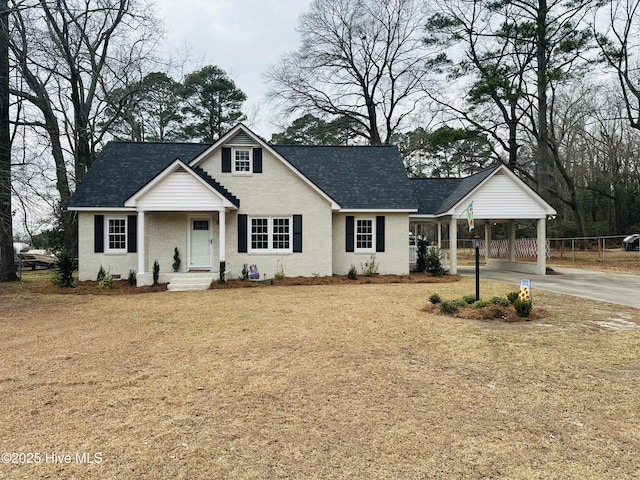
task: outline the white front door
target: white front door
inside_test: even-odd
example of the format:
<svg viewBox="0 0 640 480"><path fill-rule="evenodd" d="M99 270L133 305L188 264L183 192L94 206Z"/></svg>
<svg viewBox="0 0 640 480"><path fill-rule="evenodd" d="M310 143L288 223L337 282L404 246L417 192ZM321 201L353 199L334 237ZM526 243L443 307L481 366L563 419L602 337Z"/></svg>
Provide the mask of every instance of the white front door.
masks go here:
<svg viewBox="0 0 640 480"><path fill-rule="evenodd" d="M212 268L213 250L212 217L195 217L190 219L190 238L189 261L189 268L208 269Z"/></svg>

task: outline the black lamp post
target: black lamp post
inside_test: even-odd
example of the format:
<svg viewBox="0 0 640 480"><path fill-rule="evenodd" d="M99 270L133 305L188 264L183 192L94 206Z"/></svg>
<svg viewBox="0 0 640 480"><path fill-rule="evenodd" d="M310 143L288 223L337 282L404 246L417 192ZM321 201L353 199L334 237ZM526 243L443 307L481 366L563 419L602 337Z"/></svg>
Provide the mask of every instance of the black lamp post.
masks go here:
<svg viewBox="0 0 640 480"><path fill-rule="evenodd" d="M473 244L475 251L475 269L476 291L476 301L480 301L480 297L479 264L479 243L480 237L476 234L473 238Z"/></svg>

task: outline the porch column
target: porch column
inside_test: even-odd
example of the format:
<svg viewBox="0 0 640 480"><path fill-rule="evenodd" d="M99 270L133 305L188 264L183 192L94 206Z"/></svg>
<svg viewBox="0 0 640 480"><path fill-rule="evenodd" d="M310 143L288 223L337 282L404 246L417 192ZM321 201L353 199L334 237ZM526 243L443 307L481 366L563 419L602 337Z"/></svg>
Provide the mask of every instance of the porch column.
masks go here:
<svg viewBox="0 0 640 480"><path fill-rule="evenodd" d="M516 225L515 221L511 220L508 225L509 225L509 262L516 262L516 252L515 248L516 242Z"/></svg>
<svg viewBox="0 0 640 480"><path fill-rule="evenodd" d="M449 235L450 247L450 274L457 274L457 219L453 215L450 221Z"/></svg>
<svg viewBox="0 0 640 480"><path fill-rule="evenodd" d="M492 258L491 253L492 224L491 220L487 220L485 228L485 262Z"/></svg>
<svg viewBox="0 0 640 480"><path fill-rule="evenodd" d="M226 236L226 211L223 209L218 212L219 234L219 258L220 262L225 262L225 256L226 242L225 244Z"/></svg>
<svg viewBox="0 0 640 480"><path fill-rule="evenodd" d="M537 220L537 265L536 270L539 275L546 275L546 219L542 218Z"/></svg>
<svg viewBox="0 0 640 480"><path fill-rule="evenodd" d="M441 249L442 243L442 224L439 220L437 223L437 243L438 249Z"/></svg>
<svg viewBox="0 0 640 480"><path fill-rule="evenodd" d="M142 209L137 212L137 229L136 233L137 237L137 248L138 262L137 274L140 275L145 273L145 213Z"/></svg>

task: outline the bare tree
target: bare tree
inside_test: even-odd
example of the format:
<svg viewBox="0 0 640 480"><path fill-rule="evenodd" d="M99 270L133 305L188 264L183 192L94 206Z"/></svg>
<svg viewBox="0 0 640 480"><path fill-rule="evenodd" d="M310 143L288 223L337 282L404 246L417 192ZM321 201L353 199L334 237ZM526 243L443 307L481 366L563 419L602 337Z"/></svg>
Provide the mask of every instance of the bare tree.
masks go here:
<svg viewBox="0 0 640 480"><path fill-rule="evenodd" d="M624 102L627 117L632 127L640 130L640 81L638 75L640 64L638 60L638 50L640 46L637 41L640 30L640 0L610 0L603 1L593 24L596 39L600 48L604 60L608 66L612 68L618 80Z"/></svg>
<svg viewBox="0 0 640 480"><path fill-rule="evenodd" d="M23 0L14 7L10 47L22 83L14 85L12 94L32 107L23 109L25 115L19 122L26 128L30 128L29 135L42 135L46 137L55 166L57 188L60 198L60 210L65 213L67 203L75 184L81 181L96 156L96 150L109 130L112 121L104 115L106 107L114 108L108 102L114 90L122 90L141 79L146 73L159 32L155 19L146 6L142 6L135 0L55 0ZM63 218L66 245L72 249L75 244L75 232L74 217L67 215Z"/></svg>
<svg viewBox="0 0 640 480"><path fill-rule="evenodd" d="M432 51L422 42L422 33L425 17L417 0L313 0L309 12L301 17L299 28L303 43L298 50L284 55L280 62L269 70L267 77L272 84L271 97L284 103L288 114L312 114L329 120L340 117L349 118L356 127L355 133L373 144L386 144L400 127L407 116L414 112L424 98L428 71L426 64Z"/></svg>
<svg viewBox="0 0 640 480"><path fill-rule="evenodd" d="M468 97L470 108L458 108L457 113L477 128L483 126L501 144L509 156L508 165L516 169L518 140L525 128L532 132L536 140L536 166L534 179L540 194L548 200L553 177L553 163L550 134L550 107L554 88L568 79L578 66L584 65L582 55L588 47L590 38L584 19L592 0L579 0L568 2L561 0L499 0L495 2L482 2L478 0L459 0L453 3L445 2L441 5L441 13L429 23L434 27L442 27L449 36L449 41L464 41L466 58L456 65L457 73L471 75L474 82ZM503 127L476 114L479 105L490 105L497 112Z"/></svg>

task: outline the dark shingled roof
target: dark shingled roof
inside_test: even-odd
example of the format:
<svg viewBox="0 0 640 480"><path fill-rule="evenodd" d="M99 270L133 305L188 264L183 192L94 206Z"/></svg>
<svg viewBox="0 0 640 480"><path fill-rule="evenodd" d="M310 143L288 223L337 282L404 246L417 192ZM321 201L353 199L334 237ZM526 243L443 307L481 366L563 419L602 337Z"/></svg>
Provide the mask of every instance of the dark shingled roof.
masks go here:
<svg viewBox="0 0 640 480"><path fill-rule="evenodd" d="M389 210L418 210L419 214L437 215L446 212L473 190L496 169L498 164L466 178L408 178L398 149L394 146L321 146L273 145L273 149L344 209ZM114 142L110 142L104 148L70 200L69 207L121 208L127 200L178 158L186 164L206 150L212 144ZM238 207L241 201L200 168L196 167L193 171Z"/></svg>
<svg viewBox="0 0 640 480"><path fill-rule="evenodd" d="M396 146L312 146L290 145L273 145L272 147L306 177L316 185L344 209L384 209L415 210L417 206L416 199L405 171L401 155Z"/></svg>
<svg viewBox="0 0 640 480"><path fill-rule="evenodd" d="M452 208L479 185L499 167L499 163L477 173L464 178L411 178L411 184L417 198L419 207L418 214L432 215L436 215L444 213Z"/></svg>
<svg viewBox="0 0 640 480"><path fill-rule="evenodd" d="M209 175L200 167L196 167L191 169L199 176L203 179L217 191L220 193L238 208L240 205L240 200L232 194L218 182Z"/></svg>
<svg viewBox="0 0 640 480"><path fill-rule="evenodd" d="M130 142L109 142L104 148L77 188L69 202L69 207L123 207L125 201L178 158L187 163L208 148L209 144L153 143Z"/></svg>

